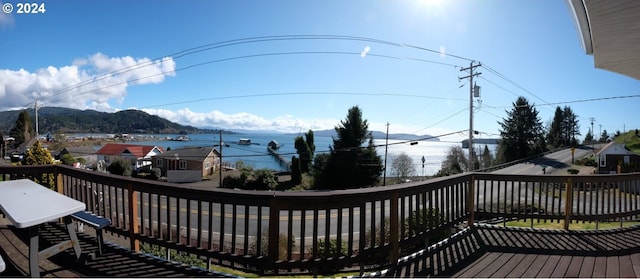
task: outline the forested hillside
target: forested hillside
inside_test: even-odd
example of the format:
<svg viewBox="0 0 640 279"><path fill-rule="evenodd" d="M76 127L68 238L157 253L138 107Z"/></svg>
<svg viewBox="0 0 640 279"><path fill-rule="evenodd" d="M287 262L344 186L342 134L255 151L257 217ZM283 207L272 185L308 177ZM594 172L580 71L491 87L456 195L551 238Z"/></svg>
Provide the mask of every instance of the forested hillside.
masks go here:
<svg viewBox="0 0 640 279"><path fill-rule="evenodd" d="M185 126L171 122L163 118L137 110L126 110L113 113L101 112L93 110L79 110L66 108L50 107L43 107L38 110L38 121L40 134L53 133L137 133L170 134L187 133L191 134L200 133L211 133L215 130L206 130L200 129L190 126ZM20 110L0 112L0 131L7 133L15 124ZM35 123L35 111L32 109L27 109L33 123Z"/></svg>

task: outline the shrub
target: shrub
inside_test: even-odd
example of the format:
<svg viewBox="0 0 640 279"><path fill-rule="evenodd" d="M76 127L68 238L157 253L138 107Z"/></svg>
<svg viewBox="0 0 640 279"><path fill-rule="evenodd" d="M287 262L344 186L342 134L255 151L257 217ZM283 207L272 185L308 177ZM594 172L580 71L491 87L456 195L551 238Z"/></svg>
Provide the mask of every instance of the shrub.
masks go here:
<svg viewBox="0 0 640 279"><path fill-rule="evenodd" d="M568 169L567 171L570 175L571 174L575 175L579 173L579 171L580 170L576 169L570 168L572 169Z"/></svg>

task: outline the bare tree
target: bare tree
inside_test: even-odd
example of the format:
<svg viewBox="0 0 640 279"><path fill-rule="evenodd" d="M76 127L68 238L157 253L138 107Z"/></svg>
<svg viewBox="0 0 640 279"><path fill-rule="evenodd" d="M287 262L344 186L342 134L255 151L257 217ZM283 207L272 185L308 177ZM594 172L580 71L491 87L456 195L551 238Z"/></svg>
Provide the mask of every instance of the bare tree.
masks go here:
<svg viewBox="0 0 640 279"><path fill-rule="evenodd" d="M410 177L414 175L416 171L412 159L405 153L403 152L399 154L391 157L392 162L391 165L391 175L397 177L399 183Z"/></svg>
<svg viewBox="0 0 640 279"><path fill-rule="evenodd" d="M443 160L441 164L441 168L436 175L437 177L451 175L467 171L468 162L467 157L464 151L461 146L451 146L448 151L445 160Z"/></svg>

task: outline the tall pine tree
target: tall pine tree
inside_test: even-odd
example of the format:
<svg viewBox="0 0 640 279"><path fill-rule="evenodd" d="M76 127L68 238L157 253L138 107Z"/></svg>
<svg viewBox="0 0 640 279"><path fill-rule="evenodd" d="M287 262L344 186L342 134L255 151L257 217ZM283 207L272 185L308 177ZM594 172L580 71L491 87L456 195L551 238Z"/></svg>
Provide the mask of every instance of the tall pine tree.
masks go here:
<svg viewBox="0 0 640 279"><path fill-rule="evenodd" d="M10 136L14 137L16 146L28 141L32 138L34 133L32 123L29 114L25 109L18 115L18 119L16 121L15 126L10 132Z"/></svg>
<svg viewBox="0 0 640 279"><path fill-rule="evenodd" d="M337 137L333 139L333 145L324 166L315 166L315 169L321 171L320 179L316 179L316 187L320 189L340 189L368 187L377 185L382 169L381 157L377 155L371 134L368 129L368 122L362 118L362 113L358 106L354 106L348 110L347 118L338 126L335 129Z"/></svg>
<svg viewBox="0 0 640 279"><path fill-rule="evenodd" d="M526 98L521 96L515 102L511 111L507 111L507 118L500 123L501 129L500 133L502 138L500 142L497 158L503 162L507 162L528 157L532 155L538 154L546 150L545 144L543 127L537 111L534 106L530 104Z"/></svg>

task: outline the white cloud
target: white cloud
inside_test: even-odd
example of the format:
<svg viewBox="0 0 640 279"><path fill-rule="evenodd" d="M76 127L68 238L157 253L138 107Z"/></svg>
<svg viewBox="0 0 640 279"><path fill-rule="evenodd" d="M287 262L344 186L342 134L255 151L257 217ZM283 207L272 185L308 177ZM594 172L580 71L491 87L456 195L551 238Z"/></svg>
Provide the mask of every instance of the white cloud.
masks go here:
<svg viewBox="0 0 640 279"><path fill-rule="evenodd" d="M173 122L179 123L183 125L189 125L199 127L209 127L227 129L260 130L264 130L284 132L294 132L305 131L309 129L316 130L332 129L340 121L336 119L318 119L312 120L299 118L289 115L279 116L273 119L269 119L246 112L235 113L229 114L218 111L213 111L204 113L198 112L194 112L187 108L175 111L162 109L141 109L150 114L154 114Z"/></svg>
<svg viewBox="0 0 640 279"><path fill-rule="evenodd" d="M300 118L290 115L279 116L272 119L267 119L260 116L245 112L228 114L220 111L202 112L194 112L187 108L177 110L155 109L141 109L151 115L157 115L170 121L185 125L189 125L197 127L219 128L229 130L239 129L244 130L256 130L271 131L291 133L305 132L310 129L315 131L332 129L340 123L341 119L306 119ZM404 133L421 135L428 134L434 136L446 135L452 133L451 130L436 128L423 129L425 128L412 125L392 124L390 127L390 133ZM369 129L373 131L385 131L386 127L386 123L370 122ZM464 134L457 133L441 138L441 140L454 141L458 141L465 138Z"/></svg>
<svg viewBox="0 0 640 279"><path fill-rule="evenodd" d="M109 104L110 101L122 102L126 95L128 86L163 82L166 76L175 76L175 63L172 58L168 57L153 61L149 58L117 57L109 57L100 53L88 57L76 59L71 65L59 67L51 66L30 72L24 69L16 70L0 69L0 97L3 101L0 105L0 110L19 108L23 107L38 98L47 106L58 106L82 109L113 110Z"/></svg>

